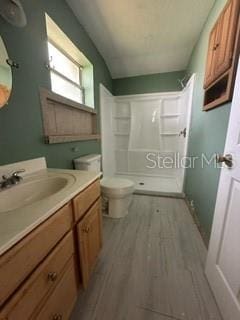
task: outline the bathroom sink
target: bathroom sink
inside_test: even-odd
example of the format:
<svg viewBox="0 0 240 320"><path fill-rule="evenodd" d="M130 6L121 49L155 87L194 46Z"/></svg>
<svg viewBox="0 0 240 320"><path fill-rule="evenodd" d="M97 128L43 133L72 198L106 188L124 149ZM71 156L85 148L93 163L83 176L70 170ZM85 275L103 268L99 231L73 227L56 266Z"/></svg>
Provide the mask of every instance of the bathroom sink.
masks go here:
<svg viewBox="0 0 240 320"><path fill-rule="evenodd" d="M0 212L6 212L18 209L49 197L64 189L74 178L72 176L68 177L60 177L45 177L41 179L37 179L27 182L23 182L16 186L14 186L9 189L0 192Z"/></svg>

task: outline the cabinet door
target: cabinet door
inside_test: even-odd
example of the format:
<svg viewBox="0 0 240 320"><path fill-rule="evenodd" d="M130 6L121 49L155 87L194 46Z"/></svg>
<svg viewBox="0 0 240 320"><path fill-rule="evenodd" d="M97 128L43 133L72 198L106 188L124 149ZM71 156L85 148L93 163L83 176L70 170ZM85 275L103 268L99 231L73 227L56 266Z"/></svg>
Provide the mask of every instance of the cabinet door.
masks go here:
<svg viewBox="0 0 240 320"><path fill-rule="evenodd" d="M219 26L220 26L218 35L215 47L216 49L216 59L214 69L215 69L214 74L215 79L220 76L225 72L231 67L234 49L236 35L238 22L239 12L239 7L240 3L239 0L230 0L227 4L222 13L219 19Z"/></svg>
<svg viewBox="0 0 240 320"><path fill-rule="evenodd" d="M86 288L89 281L90 276L94 267L99 253L102 246L102 223L101 206L101 202L99 199L88 212L82 220L77 226L77 231L79 244L79 248L80 264L82 279L83 287Z"/></svg>
<svg viewBox="0 0 240 320"><path fill-rule="evenodd" d="M207 58L206 71L205 75L204 88L207 88L214 80L214 72L215 68L214 66L216 51L216 43L218 35L219 24L217 22L211 32L209 40L208 51Z"/></svg>

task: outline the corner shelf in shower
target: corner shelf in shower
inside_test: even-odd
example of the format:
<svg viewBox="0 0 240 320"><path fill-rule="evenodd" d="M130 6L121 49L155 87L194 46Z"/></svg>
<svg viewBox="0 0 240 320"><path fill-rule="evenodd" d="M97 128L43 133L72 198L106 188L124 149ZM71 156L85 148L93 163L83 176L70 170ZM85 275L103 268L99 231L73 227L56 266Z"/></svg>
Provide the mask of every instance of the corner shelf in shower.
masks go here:
<svg viewBox="0 0 240 320"><path fill-rule="evenodd" d="M130 118L130 116L114 116L114 119L123 120L129 120Z"/></svg>
<svg viewBox="0 0 240 320"><path fill-rule="evenodd" d="M177 136L180 134L178 133L160 133L161 136Z"/></svg>
<svg viewBox="0 0 240 320"><path fill-rule="evenodd" d="M181 113L178 113L174 114L166 114L160 115L160 118L167 118L178 117L182 115Z"/></svg>
<svg viewBox="0 0 240 320"><path fill-rule="evenodd" d="M138 149L119 148L114 149L115 152L144 152L164 154L166 155L171 154L175 154L176 152L177 151L171 150L167 150L151 149L146 149L142 150Z"/></svg>
<svg viewBox="0 0 240 320"><path fill-rule="evenodd" d="M129 136L129 133L117 132L115 132L114 135L119 136Z"/></svg>
<svg viewBox="0 0 240 320"><path fill-rule="evenodd" d="M178 113L174 114L166 114L160 115L160 118L167 118L178 117L182 115L181 113ZM131 117L129 116L115 116L112 118L120 120L127 120L129 119L130 121Z"/></svg>
<svg viewBox="0 0 240 320"><path fill-rule="evenodd" d="M127 149L127 151L138 152L152 152L164 154L175 153L175 151L173 150L167 150L151 149ZM118 150L120 149L115 149Z"/></svg>

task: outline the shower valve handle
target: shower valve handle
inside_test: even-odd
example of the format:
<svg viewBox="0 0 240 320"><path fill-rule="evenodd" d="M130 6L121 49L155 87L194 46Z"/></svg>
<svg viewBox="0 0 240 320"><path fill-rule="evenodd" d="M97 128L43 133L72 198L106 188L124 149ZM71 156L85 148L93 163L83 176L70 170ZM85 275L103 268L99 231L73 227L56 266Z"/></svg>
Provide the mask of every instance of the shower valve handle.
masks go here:
<svg viewBox="0 0 240 320"><path fill-rule="evenodd" d="M186 138L187 130L185 127L181 132L180 130L179 136L183 135L184 138Z"/></svg>

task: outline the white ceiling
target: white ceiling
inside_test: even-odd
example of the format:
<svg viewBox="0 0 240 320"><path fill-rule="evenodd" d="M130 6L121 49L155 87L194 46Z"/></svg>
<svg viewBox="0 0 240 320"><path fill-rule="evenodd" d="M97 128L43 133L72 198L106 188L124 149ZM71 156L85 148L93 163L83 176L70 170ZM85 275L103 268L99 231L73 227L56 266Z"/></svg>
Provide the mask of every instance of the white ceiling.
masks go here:
<svg viewBox="0 0 240 320"><path fill-rule="evenodd" d="M79 20L86 30L105 60L108 66L113 78L117 78L140 75L175 71L185 69L187 65L192 51L215 0L66 0Z"/></svg>

